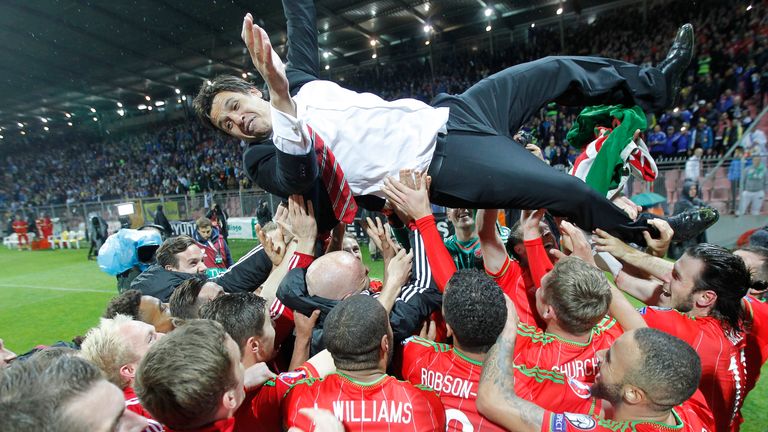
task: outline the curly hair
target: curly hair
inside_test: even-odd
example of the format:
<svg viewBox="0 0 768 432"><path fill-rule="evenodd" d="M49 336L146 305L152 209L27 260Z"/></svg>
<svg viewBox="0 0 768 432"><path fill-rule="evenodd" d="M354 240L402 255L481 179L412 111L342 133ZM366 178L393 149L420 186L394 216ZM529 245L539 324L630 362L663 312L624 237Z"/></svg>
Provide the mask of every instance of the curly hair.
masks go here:
<svg viewBox="0 0 768 432"><path fill-rule="evenodd" d="M449 280L446 287L443 300L443 308L446 323L450 326L458 343L463 350L478 354L487 352L494 343L504 327L507 316L504 295L500 287L485 273L475 269L463 269L457 271Z"/></svg>
<svg viewBox="0 0 768 432"><path fill-rule="evenodd" d="M142 294L139 290L132 289L125 291L118 296L113 298L108 304L105 312L102 317L105 318L112 319L118 314L126 315L134 319L139 319L139 311Z"/></svg>

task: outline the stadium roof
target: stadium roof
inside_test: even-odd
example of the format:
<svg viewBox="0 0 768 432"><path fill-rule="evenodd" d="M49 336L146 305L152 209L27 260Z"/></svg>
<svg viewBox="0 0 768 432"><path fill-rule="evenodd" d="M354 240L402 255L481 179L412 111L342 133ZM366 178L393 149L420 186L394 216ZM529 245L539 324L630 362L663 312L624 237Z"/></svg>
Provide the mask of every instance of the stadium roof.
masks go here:
<svg viewBox="0 0 768 432"><path fill-rule="evenodd" d="M175 97L176 89L192 95L204 80L225 73L240 75L254 70L240 37L242 18L249 11L270 34L279 53L285 41L285 23L280 0L121 0L107 1L85 0L3 0L0 5L0 127L6 131L34 125L39 130L45 121L66 121L65 114L76 113L85 116L96 110L116 110L118 102L134 109L140 104L148 104L147 95L153 101ZM379 55L385 55L403 42L414 38L427 39L426 26L431 26L429 36L443 40L482 33L490 21L498 29L553 16L560 5L567 12L611 2L606 0L492 0L317 0L320 49L328 53L324 61L334 68L371 60L373 39Z"/></svg>

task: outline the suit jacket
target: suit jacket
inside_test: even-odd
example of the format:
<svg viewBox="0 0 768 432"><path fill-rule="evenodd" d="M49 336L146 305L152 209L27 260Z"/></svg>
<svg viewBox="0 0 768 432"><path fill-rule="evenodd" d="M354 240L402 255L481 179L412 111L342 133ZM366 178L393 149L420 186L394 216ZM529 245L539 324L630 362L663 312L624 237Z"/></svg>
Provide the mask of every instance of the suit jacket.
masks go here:
<svg viewBox="0 0 768 432"><path fill-rule="evenodd" d="M246 150L243 157L244 166L247 174L254 183L268 192L284 198L294 194L302 194L307 199L312 200L319 231L330 231L338 222L334 214L331 201L318 173L316 152L312 151L305 155L292 155L280 152L270 138L260 142L252 143ZM314 0L283 0L288 32L288 49L286 71L291 96L295 96L304 84L318 79L319 71L316 19ZM358 206L371 210L379 211L385 203L383 199L372 195L354 196Z"/></svg>

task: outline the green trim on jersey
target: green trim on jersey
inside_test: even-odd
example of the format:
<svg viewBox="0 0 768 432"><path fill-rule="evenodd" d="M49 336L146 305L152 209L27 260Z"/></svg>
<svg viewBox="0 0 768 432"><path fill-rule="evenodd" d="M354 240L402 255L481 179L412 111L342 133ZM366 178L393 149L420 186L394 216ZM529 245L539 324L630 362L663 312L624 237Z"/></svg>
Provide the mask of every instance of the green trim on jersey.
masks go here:
<svg viewBox="0 0 768 432"><path fill-rule="evenodd" d="M545 331L535 326L522 323L518 323L517 335L530 339L534 343L538 343L545 345L553 342L557 340L561 342L581 347L589 346L593 342L593 338L604 333L616 325L618 321L606 315L598 324L593 327L588 341L584 342L579 342L570 340Z"/></svg>
<svg viewBox="0 0 768 432"><path fill-rule="evenodd" d="M671 425L666 423L654 421L617 421L602 419L598 419L598 425L612 430L616 432L622 431L620 432L630 431L635 432L637 431L636 427L639 425L646 424L656 425L662 428L673 430L680 430L684 428L685 424L681 418L673 408L671 411L675 420L675 424Z"/></svg>
<svg viewBox="0 0 768 432"><path fill-rule="evenodd" d="M558 384L565 384L566 376L563 374L556 371L534 367L529 368L524 365L513 365L514 368L524 375L534 379L537 382L541 383L545 381L551 381Z"/></svg>

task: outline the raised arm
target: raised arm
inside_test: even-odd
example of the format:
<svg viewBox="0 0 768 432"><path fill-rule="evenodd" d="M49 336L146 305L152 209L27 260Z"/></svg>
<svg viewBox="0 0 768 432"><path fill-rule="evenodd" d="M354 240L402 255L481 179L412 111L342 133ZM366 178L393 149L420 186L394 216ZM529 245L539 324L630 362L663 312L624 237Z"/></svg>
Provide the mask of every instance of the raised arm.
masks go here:
<svg viewBox="0 0 768 432"><path fill-rule="evenodd" d="M617 238L600 229L597 229L593 238L597 250L601 252L608 252L617 259L627 264L660 280L664 280L672 271L674 263L635 249L627 245Z"/></svg>
<svg viewBox="0 0 768 432"><path fill-rule="evenodd" d="M523 432L541 432L545 410L538 406L517 396L514 390L515 381L513 364L512 360L517 330L517 317L511 301L506 297L508 315L505 327L495 344L488 353L486 357L480 379L476 404L478 411L487 418L510 431Z"/></svg>
<svg viewBox="0 0 768 432"><path fill-rule="evenodd" d="M417 176L419 180L416 190L409 188L396 179L387 178L382 189L387 196L389 201L407 215L408 219L414 221L425 243L425 249L434 280L438 288L442 292L451 276L455 273L456 267L443 242L442 238L437 230L428 197L428 184L426 172Z"/></svg>
<svg viewBox="0 0 768 432"><path fill-rule="evenodd" d="M497 218L498 210L494 209L480 209L477 213L476 219L478 234L480 242L484 265L487 271L494 274L499 272L502 268L506 261L508 256L504 245L496 229L495 223Z"/></svg>

